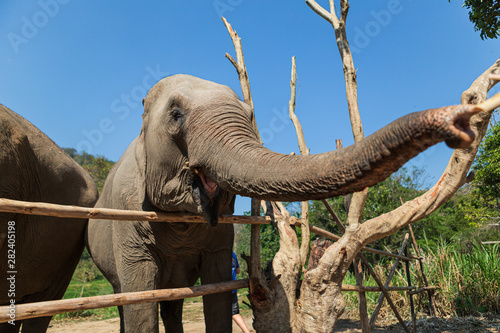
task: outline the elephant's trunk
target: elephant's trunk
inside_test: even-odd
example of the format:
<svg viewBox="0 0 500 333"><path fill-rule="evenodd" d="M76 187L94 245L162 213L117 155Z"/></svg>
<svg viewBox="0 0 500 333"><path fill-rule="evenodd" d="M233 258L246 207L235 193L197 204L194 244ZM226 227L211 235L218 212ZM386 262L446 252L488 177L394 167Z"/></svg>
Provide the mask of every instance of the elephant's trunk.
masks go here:
<svg viewBox="0 0 500 333"><path fill-rule="evenodd" d="M328 198L358 191L384 180L409 160L432 145L444 141L452 148L465 148L474 140L474 135L469 126L469 118L479 111L472 106L453 106L413 113L403 117L395 121L356 144L342 149L321 154L306 156L286 155L273 152L261 146L251 129L250 121L244 113L228 112L228 108L238 106L225 104L218 107L221 112L201 113L199 117L192 117L190 124L192 131L188 137L190 167L199 169L223 189L240 195L274 201L299 201Z"/></svg>

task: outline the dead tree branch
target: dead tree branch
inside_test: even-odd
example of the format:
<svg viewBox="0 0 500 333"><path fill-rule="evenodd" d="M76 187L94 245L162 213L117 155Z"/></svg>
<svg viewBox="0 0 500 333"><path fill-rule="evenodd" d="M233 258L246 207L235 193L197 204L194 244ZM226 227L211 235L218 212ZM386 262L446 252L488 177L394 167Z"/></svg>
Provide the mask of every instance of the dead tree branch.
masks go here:
<svg viewBox="0 0 500 333"><path fill-rule="evenodd" d="M309 155L309 150L306 145L304 134L299 120L295 113L296 89L296 64L295 57L292 57L292 65L290 86L291 88L291 97L289 103L289 115L295 127L299 147L301 155ZM309 240L310 236L309 225L309 201L305 201L301 203L301 222L302 238L300 250L302 269L305 270L305 264L307 260L309 252Z"/></svg>
<svg viewBox="0 0 500 333"><path fill-rule="evenodd" d="M356 71L354 66L353 59L346 35L345 24L349 7L347 0L340 0L340 20L335 11L335 7L334 0L329 0L330 8L330 12L323 8L314 0L306 0L306 4L314 11L330 23L334 29L338 48L343 64L347 101L352 129L355 143L361 141L364 137L363 128L359 110L357 94L357 82ZM361 221L368 190L364 190L353 194L346 223L348 230L356 230Z"/></svg>
<svg viewBox="0 0 500 333"><path fill-rule="evenodd" d="M253 100L252 99L250 87L250 83L244 59L241 39L236 32L224 17L221 17L228 31L233 43L235 49L237 60L236 62L227 52L225 56L228 58L235 68L238 74L244 101L251 107L252 121L252 125L255 133L259 141L262 142L258 129L255 117ZM260 276L260 226L251 226L251 254L250 259L246 256L242 256L248 262L249 272L250 276ZM260 200L252 198L251 203L251 216L260 216Z"/></svg>
<svg viewBox="0 0 500 333"><path fill-rule="evenodd" d="M392 211L365 222L360 229L359 235L363 244L367 244L372 241L384 237L409 224L417 221L429 215L451 198L461 186L465 183L469 169L473 162L481 141L486 132L491 114L500 103L500 96L498 95L486 101L487 92L498 82L490 79L490 74L500 72L500 58L478 78L473 83L462 95L462 104L481 103L477 106L484 111L473 116L470 121L471 127L476 135L474 142L467 149L456 149L452 155L446 168L439 180L433 187L421 196L409 201Z"/></svg>

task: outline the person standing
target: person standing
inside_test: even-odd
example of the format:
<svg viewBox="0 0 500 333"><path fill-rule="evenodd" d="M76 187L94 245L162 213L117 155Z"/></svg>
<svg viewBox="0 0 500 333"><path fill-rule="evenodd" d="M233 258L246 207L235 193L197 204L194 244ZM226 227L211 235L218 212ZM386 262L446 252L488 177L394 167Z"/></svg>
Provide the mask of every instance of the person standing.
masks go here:
<svg viewBox="0 0 500 333"><path fill-rule="evenodd" d="M250 333L243 318L239 312L239 307L237 295L237 290L232 290L232 318L235 322L242 330L245 333ZM237 276L240 272L239 263L236 254L232 251L232 280L237 280Z"/></svg>

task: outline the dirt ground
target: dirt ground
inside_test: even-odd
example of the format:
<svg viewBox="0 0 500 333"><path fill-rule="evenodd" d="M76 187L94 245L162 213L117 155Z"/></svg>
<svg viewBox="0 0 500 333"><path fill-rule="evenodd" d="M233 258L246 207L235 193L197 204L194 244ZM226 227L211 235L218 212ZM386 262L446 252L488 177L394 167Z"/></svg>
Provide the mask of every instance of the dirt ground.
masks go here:
<svg viewBox="0 0 500 333"><path fill-rule="evenodd" d="M49 328L48 333L64 333L68 332L77 333L119 333L119 317L100 321L83 321L75 323L61 322L56 323ZM205 332L205 323L201 320L197 322L184 322L184 333L194 333ZM251 328L252 318L245 318L247 327ZM241 332L237 325L233 323L233 332ZM165 333L164 327L160 324L160 332ZM255 332L253 329L251 332Z"/></svg>
<svg viewBox="0 0 500 333"><path fill-rule="evenodd" d="M481 317L428 318L417 320L417 332L430 333L449 333L453 332L470 333L500 333L500 315L485 315ZM119 333L119 318L115 318L104 320L97 320L94 316L76 321L72 320L52 321L47 333L64 333L68 332L77 333ZM184 333L194 333L205 332L205 326L203 318L202 302L201 297L197 297L185 302L183 309ZM337 323L334 332L351 333L362 333L361 326L359 320L348 319L348 314L344 314L344 317ZM396 320L387 317L381 325L376 327L372 332L376 333L385 332L390 332L394 333L405 332ZM247 325L251 332L256 332L252 328L252 313L249 308L240 304L241 313ZM241 330L233 321L233 332L241 332ZM164 332L164 328L160 318L160 332ZM407 321L407 325L411 324Z"/></svg>
<svg viewBox="0 0 500 333"><path fill-rule="evenodd" d="M483 317L451 318L434 318L422 319L417 321L417 332L432 333L445 333L452 332L475 333L500 333L500 316L485 316ZM97 321L87 320L78 322L62 321L53 323L47 333L61 333L65 332L84 333L115 333L119 332L119 318ZM344 319L337 324L334 332L351 333L361 333L360 325L359 321ZM184 333L196 333L205 331L205 326L202 319L184 322ZM405 332L398 323L384 327L377 326L372 332L392 332L394 333ZM250 329L252 326L252 318L248 317L244 319ZM241 330L233 323L233 332L241 332ZM165 332L161 326L160 332ZM252 328L250 332L255 332Z"/></svg>

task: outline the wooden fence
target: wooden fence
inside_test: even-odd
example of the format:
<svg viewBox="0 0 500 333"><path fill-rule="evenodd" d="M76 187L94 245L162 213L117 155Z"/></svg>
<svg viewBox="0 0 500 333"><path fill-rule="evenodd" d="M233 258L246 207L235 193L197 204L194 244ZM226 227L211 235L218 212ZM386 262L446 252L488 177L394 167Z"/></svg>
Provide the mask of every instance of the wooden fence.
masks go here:
<svg viewBox="0 0 500 333"><path fill-rule="evenodd" d="M15 305L15 320L20 320L46 316L69 312L156 301L174 300L200 296L249 287L249 279L223 282L194 287L156 290L60 300L39 302ZM179 222L206 223L201 216L186 214L164 213L137 211L128 211L113 209L79 207L37 202L27 202L0 198L0 212L72 218L93 219L104 219L126 221ZM424 291L429 291L435 287L426 286L421 289L410 285L406 287L389 287L390 277L385 285L374 286L352 285L342 285L342 291L367 292L382 292L379 301L380 306L385 296L390 301L387 291L407 291L410 295ZM271 217L253 216L220 216L219 223L254 224L267 224L271 222ZM401 259L406 262L413 260L421 260L421 257L412 257L407 254L403 255L403 250L406 246L407 238L399 254L395 254L366 247L362 248L364 251L396 258L395 267ZM311 232L335 241L341 237L316 227L310 225ZM8 306L0 306L0 323L11 320L9 314L12 309ZM300 226L300 219L291 216L290 221L292 225ZM372 317L373 323L379 310ZM398 317L397 310L393 308Z"/></svg>

